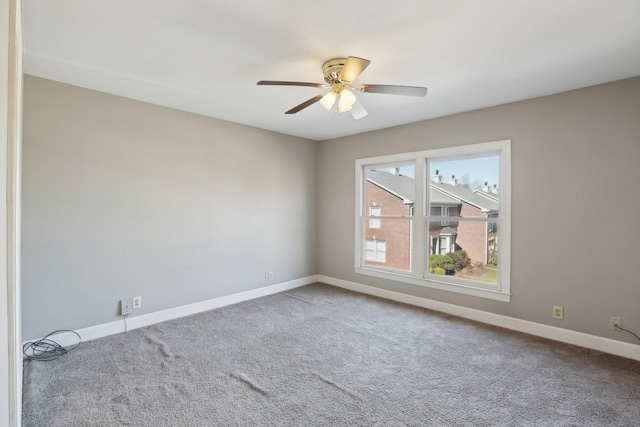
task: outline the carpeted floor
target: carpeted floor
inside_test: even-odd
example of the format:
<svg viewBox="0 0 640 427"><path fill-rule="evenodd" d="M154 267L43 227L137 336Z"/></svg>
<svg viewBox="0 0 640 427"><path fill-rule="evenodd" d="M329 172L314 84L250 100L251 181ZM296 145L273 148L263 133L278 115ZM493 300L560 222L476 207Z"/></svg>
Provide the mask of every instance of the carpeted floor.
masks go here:
<svg viewBox="0 0 640 427"><path fill-rule="evenodd" d="M316 284L184 318L84 343L76 350L53 362L24 362L24 426L233 426L237 425L310 426L640 426L640 362L501 329L320 284Z"/></svg>

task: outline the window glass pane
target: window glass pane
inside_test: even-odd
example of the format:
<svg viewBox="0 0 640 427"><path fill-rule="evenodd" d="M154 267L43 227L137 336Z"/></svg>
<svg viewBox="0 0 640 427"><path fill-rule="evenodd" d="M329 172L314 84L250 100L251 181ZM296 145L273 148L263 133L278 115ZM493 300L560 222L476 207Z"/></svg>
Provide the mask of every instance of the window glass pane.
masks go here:
<svg viewBox="0 0 640 427"><path fill-rule="evenodd" d="M380 227L376 229L366 227L368 221L365 221L365 256L364 265L378 265L387 268L405 270L410 270L411 252L411 219L380 219Z"/></svg>
<svg viewBox="0 0 640 427"><path fill-rule="evenodd" d="M365 169L366 183L365 193L366 195L365 206L369 208L368 216L405 217L412 216L415 190L414 175L415 165L386 165L382 166L377 166ZM374 225L379 224L374 221Z"/></svg>
<svg viewBox="0 0 640 427"><path fill-rule="evenodd" d="M497 217L499 212L499 155L482 157L447 160L429 162L429 195L430 207L429 211L431 216L469 217ZM441 209L442 214L436 213Z"/></svg>
<svg viewBox="0 0 640 427"><path fill-rule="evenodd" d="M429 231L430 251L428 261L428 274L448 275L481 282L492 283L497 283L498 226L496 222L462 221L452 222L449 226L443 227L440 221L429 221Z"/></svg>

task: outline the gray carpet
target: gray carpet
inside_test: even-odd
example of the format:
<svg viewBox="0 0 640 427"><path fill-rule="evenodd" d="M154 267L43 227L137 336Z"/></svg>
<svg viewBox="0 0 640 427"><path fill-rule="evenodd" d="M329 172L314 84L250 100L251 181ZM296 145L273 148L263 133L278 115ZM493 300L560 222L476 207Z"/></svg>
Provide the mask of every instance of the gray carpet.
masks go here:
<svg viewBox="0 0 640 427"><path fill-rule="evenodd" d="M54 362L24 362L24 426L232 426L236 425L311 426L640 426L640 362L501 329L320 284L316 284L184 318L88 342Z"/></svg>

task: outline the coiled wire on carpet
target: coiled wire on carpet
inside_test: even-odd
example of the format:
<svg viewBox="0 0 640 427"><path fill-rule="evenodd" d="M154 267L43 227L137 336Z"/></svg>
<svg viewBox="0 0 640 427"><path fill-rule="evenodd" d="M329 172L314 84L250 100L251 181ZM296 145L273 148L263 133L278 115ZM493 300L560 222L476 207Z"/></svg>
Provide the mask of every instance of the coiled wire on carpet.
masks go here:
<svg viewBox="0 0 640 427"><path fill-rule="evenodd" d="M23 353L26 359L30 360L45 361L52 361L77 348L81 343L81 336L76 331L70 330L57 330L47 335L43 338L32 342L26 342L23 346ZM58 333L69 332L75 334L78 338L78 342L69 348L67 348L48 338Z"/></svg>

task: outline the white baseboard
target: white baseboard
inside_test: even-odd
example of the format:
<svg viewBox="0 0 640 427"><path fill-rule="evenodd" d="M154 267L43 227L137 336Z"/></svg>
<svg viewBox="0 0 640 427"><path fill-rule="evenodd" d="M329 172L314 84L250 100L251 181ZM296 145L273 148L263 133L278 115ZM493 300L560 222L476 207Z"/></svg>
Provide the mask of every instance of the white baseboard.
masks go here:
<svg viewBox="0 0 640 427"><path fill-rule="evenodd" d="M322 275L314 275L298 279L178 307L127 318L127 331L166 321L285 291L317 282L320 282L365 294L425 308L476 321L566 343L596 350L640 361L640 345L623 342L551 326L483 311L437 301L383 289ZM119 320L77 330L84 342L114 334L124 332L124 320ZM52 338L61 345L68 346L76 342L78 337L70 333L61 333Z"/></svg>
<svg viewBox="0 0 640 427"><path fill-rule="evenodd" d="M569 330L533 322L483 311L441 302L383 289L321 275L317 275L317 281L338 287L395 301L425 308L492 325L562 342L600 351L640 361L640 345L633 344Z"/></svg>
<svg viewBox="0 0 640 427"><path fill-rule="evenodd" d="M137 316L128 316L126 321L127 331L158 323L230 305L292 289L314 283L318 281L318 275L306 277L238 293L195 303ZM121 317L119 320L111 322L80 329L76 331L81 337L84 342L125 331L125 322ZM62 346L70 346L77 342L77 336L72 333L66 332L50 337Z"/></svg>

